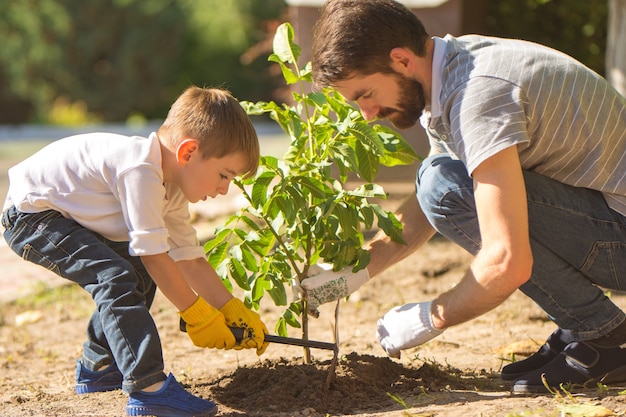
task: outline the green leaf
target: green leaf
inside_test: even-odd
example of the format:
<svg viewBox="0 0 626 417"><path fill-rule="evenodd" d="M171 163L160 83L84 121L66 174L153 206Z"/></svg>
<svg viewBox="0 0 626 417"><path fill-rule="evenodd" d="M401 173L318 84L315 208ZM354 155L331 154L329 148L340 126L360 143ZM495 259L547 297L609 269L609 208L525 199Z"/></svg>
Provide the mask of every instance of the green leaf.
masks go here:
<svg viewBox="0 0 626 417"><path fill-rule="evenodd" d="M388 127L380 125L372 126L378 134L384 148L384 152L380 159L380 163L385 166L408 165L413 163L418 160L423 159L418 156L414 150L403 138L399 133L393 131Z"/></svg>
<svg viewBox="0 0 626 417"><path fill-rule="evenodd" d="M275 243L275 239L272 233L266 230L262 233L258 235L260 239L252 241L248 241L247 246L261 257L268 255L272 249Z"/></svg>
<svg viewBox="0 0 626 417"><path fill-rule="evenodd" d="M299 80L299 79L292 69L291 69L283 62L281 60L277 55L274 54L270 56L269 61L275 62L279 64L283 77L288 85L296 84Z"/></svg>
<svg viewBox="0 0 626 417"><path fill-rule="evenodd" d="M221 243L229 236L233 229L225 228L221 230L212 238L212 239L205 243L204 247L205 253L209 253L209 252L213 251L216 246Z"/></svg>
<svg viewBox="0 0 626 417"><path fill-rule="evenodd" d="M371 152L371 148L365 146L361 140L356 143L356 155L357 165L359 169L359 174L365 181L372 182L376 176L378 172L379 166L379 159L378 155Z"/></svg>
<svg viewBox="0 0 626 417"><path fill-rule="evenodd" d="M357 254L357 258L354 264L353 271L354 272L358 272L358 271L366 268L370 261L371 257L370 252L366 250L359 250Z"/></svg>
<svg viewBox="0 0 626 417"><path fill-rule="evenodd" d="M245 241L255 241L261 239L258 232L261 230L258 224L251 218L245 215L238 217L244 224L252 230L246 231Z"/></svg>
<svg viewBox="0 0 626 417"><path fill-rule="evenodd" d="M358 223L358 217L353 217L354 211L346 207L342 204L337 204L334 211L339 219L339 223L341 227L340 237L347 240L353 237L356 227Z"/></svg>
<svg viewBox="0 0 626 417"><path fill-rule="evenodd" d="M379 156L383 154L385 150L381 140L380 139L377 132L370 126L367 123L355 121L347 128L346 133L352 135L357 139L357 143L362 143L373 155Z"/></svg>
<svg viewBox="0 0 626 417"><path fill-rule="evenodd" d="M299 184L306 188L314 197L322 199L329 195L333 193L332 189L317 179L312 177L298 176L293 179L294 182Z"/></svg>
<svg viewBox="0 0 626 417"><path fill-rule="evenodd" d="M300 328L301 326L295 315L293 314L291 310L287 309L289 310L285 310L281 316L285 323L292 327L296 328ZM285 335L286 333L286 328L285 330Z"/></svg>
<svg viewBox="0 0 626 417"><path fill-rule="evenodd" d="M292 25L287 22L280 25L277 29L273 41L273 49L274 53L281 61L286 63L295 64L301 52L301 48L293 42L294 38L294 33Z"/></svg>
<svg viewBox="0 0 626 417"><path fill-rule="evenodd" d="M265 276L257 276L252 284L251 288L251 292L250 296L253 301L257 302L261 300L266 290L270 289L271 285Z"/></svg>
<svg viewBox="0 0 626 417"><path fill-rule="evenodd" d="M384 190L383 187L377 184L367 183L369 184L363 184L351 191L348 191L347 194L353 196L357 197L372 198L377 198L386 199L387 195Z"/></svg>
<svg viewBox="0 0 626 417"><path fill-rule="evenodd" d="M378 226L395 242L399 243L406 244L402 236L402 225L396 218L394 214L389 212L385 212L380 206L372 205L372 207L378 219Z"/></svg>
<svg viewBox="0 0 626 417"><path fill-rule="evenodd" d="M252 189L251 197L253 205L257 207L263 206L267 202L268 196L268 189L270 185L276 176L276 173L273 171L266 171L256 178L255 182Z"/></svg>
<svg viewBox="0 0 626 417"><path fill-rule="evenodd" d="M242 260L242 252L241 245L237 244L239 245L235 245L231 246L228 252L230 257L240 261Z"/></svg>
<svg viewBox="0 0 626 417"><path fill-rule="evenodd" d="M282 212L278 212L278 214L271 220L270 227L274 230L278 232L280 232L282 228L285 223L284 218Z"/></svg>
<svg viewBox="0 0 626 417"><path fill-rule="evenodd" d="M239 287L245 290L251 290L248 283L246 271L244 267L240 261L236 259L232 258L228 264L228 270L231 276L235 281Z"/></svg>
<svg viewBox="0 0 626 417"><path fill-rule="evenodd" d="M287 305L287 293L283 282L276 283L278 282L273 282L273 287L268 290L267 291L276 306L280 306Z"/></svg>
<svg viewBox="0 0 626 417"><path fill-rule="evenodd" d="M289 196L292 203L298 211L302 212L304 208L307 208L307 203L301 191L298 187L294 187L294 186L290 184L285 186L285 191Z"/></svg>
<svg viewBox="0 0 626 417"><path fill-rule="evenodd" d="M363 206L362 204L360 211L360 215L364 224L365 229L371 229L373 225L374 217L374 211L370 206L369 204L364 204Z"/></svg>
<svg viewBox="0 0 626 417"><path fill-rule="evenodd" d="M241 251L241 260L243 264L248 271L257 272L259 271L259 267L256 256L252 252L253 249L248 244L240 245Z"/></svg>
<svg viewBox="0 0 626 417"><path fill-rule="evenodd" d="M273 156L269 156L265 155L267 156L261 156L260 160L260 164L263 166L275 171L277 170L279 165L279 159Z"/></svg>
<svg viewBox="0 0 626 417"><path fill-rule="evenodd" d="M215 268L219 265L225 260L227 256L228 248L229 247L227 242L222 242L213 248L209 254L208 259L209 263Z"/></svg>

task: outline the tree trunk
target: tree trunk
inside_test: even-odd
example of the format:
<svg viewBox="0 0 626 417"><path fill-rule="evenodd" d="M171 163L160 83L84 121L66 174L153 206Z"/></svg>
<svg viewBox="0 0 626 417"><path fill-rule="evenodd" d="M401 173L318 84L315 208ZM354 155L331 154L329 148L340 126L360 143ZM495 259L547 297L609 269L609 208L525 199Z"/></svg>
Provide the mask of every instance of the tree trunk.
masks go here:
<svg viewBox="0 0 626 417"><path fill-rule="evenodd" d="M626 97L626 0L608 0L609 8L609 13L608 33L606 57L606 78L614 88Z"/></svg>

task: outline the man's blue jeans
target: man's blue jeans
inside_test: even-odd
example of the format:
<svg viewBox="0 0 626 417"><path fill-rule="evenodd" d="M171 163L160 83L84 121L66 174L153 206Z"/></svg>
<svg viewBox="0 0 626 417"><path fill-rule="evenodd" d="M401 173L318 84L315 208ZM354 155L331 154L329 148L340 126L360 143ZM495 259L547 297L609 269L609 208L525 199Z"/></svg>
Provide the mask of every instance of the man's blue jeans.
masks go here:
<svg viewBox="0 0 626 417"><path fill-rule="evenodd" d="M127 393L137 391L165 379L160 338L149 310L155 295L156 286L144 267L140 259L129 255L127 242L112 242L54 211L46 211L39 213L21 213L13 206L2 214L2 223L5 228L4 236L12 250L22 257L78 284L90 293L96 304L96 309L89 322L82 361L90 371L114 361L124 376L122 388Z"/></svg>
<svg viewBox="0 0 626 417"><path fill-rule="evenodd" d="M530 242L534 261L531 278L519 289L540 306L559 327L570 331L573 340L591 340L605 335L623 322L626 316L605 294L602 288L622 291L626 290L626 217L608 207L601 193L588 189L569 186L532 172L524 171L528 205ZM424 159L417 173L417 198L426 216L437 231L473 254L479 252L481 240L476 212L472 180L462 162L452 159L447 155L436 155Z"/></svg>

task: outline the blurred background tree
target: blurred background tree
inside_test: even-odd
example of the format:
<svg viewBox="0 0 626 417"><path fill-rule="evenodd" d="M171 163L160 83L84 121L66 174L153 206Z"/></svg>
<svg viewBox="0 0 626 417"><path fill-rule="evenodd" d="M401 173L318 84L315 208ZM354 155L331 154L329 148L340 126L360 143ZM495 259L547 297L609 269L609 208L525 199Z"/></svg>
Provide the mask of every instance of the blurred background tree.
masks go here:
<svg viewBox="0 0 626 417"><path fill-rule="evenodd" d="M485 28L490 35L523 39L532 41L552 47L574 57L598 73L604 75L608 19L608 4L606 0L501 0L499 1L487 1Z"/></svg>
<svg viewBox="0 0 626 417"><path fill-rule="evenodd" d="M237 97L254 100L268 96L278 83L278 77L271 77L266 53L250 58L244 67L239 59L250 47L274 35L263 32L272 28L271 21L279 18L286 6L283 0L89 0L22 0L14 2L3 0L0 15L0 123L46 122L75 123L95 121L122 121L133 115L139 114L146 118L162 118L176 95L190 84L227 87Z"/></svg>
<svg viewBox="0 0 626 417"><path fill-rule="evenodd" d="M117 122L132 119L163 119L173 99L184 88L192 84L227 88L239 99L252 101L280 99L284 87L280 73L267 59L276 26L288 20L286 0L0 0L0 123L43 123L76 124L92 122ZM486 34L532 40L558 49L575 57L604 76L608 13L607 0L481 0L485 10L471 16Z"/></svg>

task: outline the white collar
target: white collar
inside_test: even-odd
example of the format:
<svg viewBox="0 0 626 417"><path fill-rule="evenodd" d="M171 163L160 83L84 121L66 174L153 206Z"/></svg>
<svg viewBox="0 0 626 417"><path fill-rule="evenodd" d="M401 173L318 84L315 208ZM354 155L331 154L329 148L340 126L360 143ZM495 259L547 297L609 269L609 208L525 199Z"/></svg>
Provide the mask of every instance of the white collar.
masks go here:
<svg viewBox="0 0 626 417"><path fill-rule="evenodd" d="M442 86L442 74L447 41L445 39L438 37L433 37L434 44L431 81L431 99L430 108L431 118L435 118L441 116L440 98Z"/></svg>

